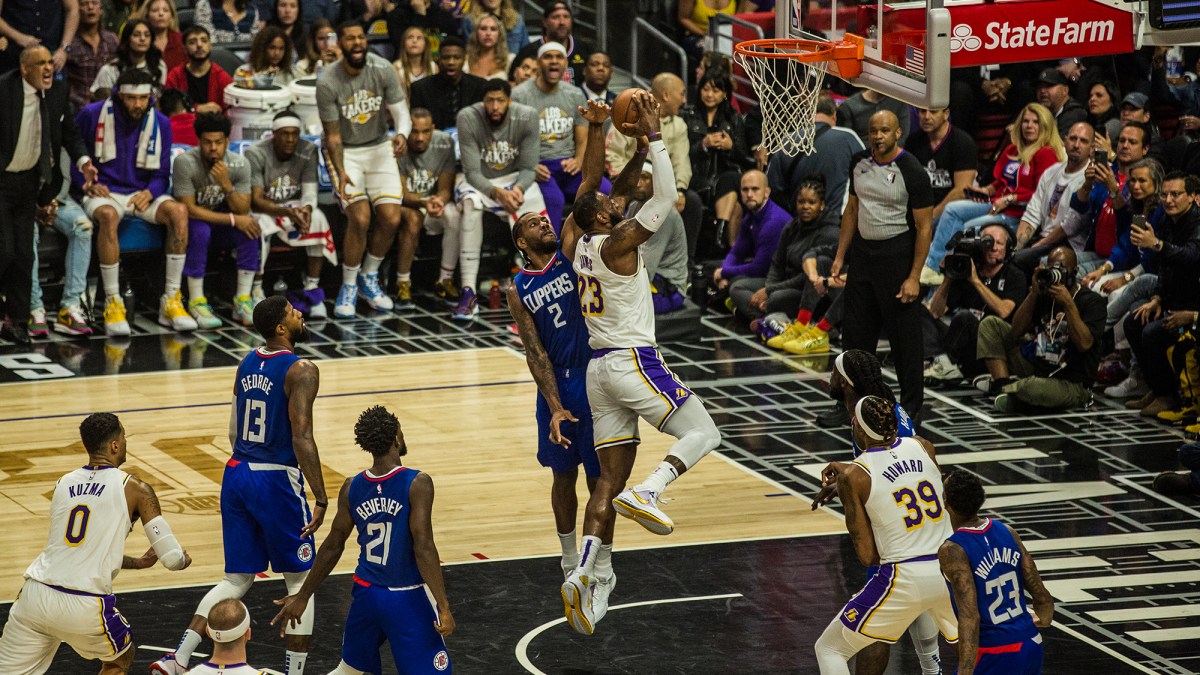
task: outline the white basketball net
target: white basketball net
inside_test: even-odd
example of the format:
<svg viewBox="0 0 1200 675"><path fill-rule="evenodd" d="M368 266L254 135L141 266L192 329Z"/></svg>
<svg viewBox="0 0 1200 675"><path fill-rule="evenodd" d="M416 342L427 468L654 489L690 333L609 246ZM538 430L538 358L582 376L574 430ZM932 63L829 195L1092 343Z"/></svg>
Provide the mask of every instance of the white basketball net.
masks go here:
<svg viewBox="0 0 1200 675"><path fill-rule="evenodd" d="M792 157L812 153L815 130L815 108L825 74L827 62L806 63L793 58L769 58L736 52L734 57L747 74L759 99L763 121L761 146L771 153L780 152ZM755 51L783 53L807 53L813 50L800 47L770 45L755 46Z"/></svg>

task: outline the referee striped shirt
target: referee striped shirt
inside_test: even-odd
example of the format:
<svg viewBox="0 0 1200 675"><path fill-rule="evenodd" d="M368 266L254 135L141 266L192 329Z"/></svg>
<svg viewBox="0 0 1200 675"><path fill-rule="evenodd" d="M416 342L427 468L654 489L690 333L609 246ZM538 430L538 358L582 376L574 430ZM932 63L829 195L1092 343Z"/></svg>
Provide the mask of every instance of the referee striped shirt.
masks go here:
<svg viewBox="0 0 1200 675"><path fill-rule="evenodd" d="M929 176L923 165L911 154L903 150L889 163L879 163L874 158L870 149L855 154L851 162L849 191L859 199L858 220L858 233L865 240L887 240L904 233L914 228L913 210L933 207L935 203Z"/></svg>

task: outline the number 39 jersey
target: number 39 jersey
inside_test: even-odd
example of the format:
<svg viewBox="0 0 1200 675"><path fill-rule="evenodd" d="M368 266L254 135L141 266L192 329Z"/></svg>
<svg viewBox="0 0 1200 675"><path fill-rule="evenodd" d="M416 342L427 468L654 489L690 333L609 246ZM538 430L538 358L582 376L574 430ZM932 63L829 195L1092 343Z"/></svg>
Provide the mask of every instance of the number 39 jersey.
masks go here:
<svg viewBox="0 0 1200 675"><path fill-rule="evenodd" d="M378 478L365 471L355 476L351 481L348 498L352 519L358 531L357 540L361 548L358 565L355 572L356 582L396 589L421 585L423 581L416 563L409 521L410 509L410 486L420 472L414 469L401 466Z"/></svg>
<svg viewBox="0 0 1200 675"><path fill-rule="evenodd" d="M300 358L289 351L270 352L260 347L247 355L238 368L235 386L235 413L237 432L233 449L233 459L242 461L279 464L294 467L298 465L292 443L292 433L285 384L286 375L289 369Z"/></svg>
<svg viewBox="0 0 1200 675"><path fill-rule="evenodd" d="M46 547L27 569L24 576L44 584L97 595L112 595L112 582L122 566L125 540L132 529L124 489L130 475L118 468L107 466L85 466L63 476L56 484L50 510L50 528Z"/></svg>
<svg viewBox="0 0 1200 675"><path fill-rule="evenodd" d="M881 564L896 563L918 557L937 554L939 547L951 534L950 520L943 507L943 485L938 467L916 438L899 438L891 447L867 449L853 462L870 473L871 481L870 493L864 504L871 523Z"/></svg>
<svg viewBox="0 0 1200 675"><path fill-rule="evenodd" d="M963 549L969 561L979 606L980 626L979 647L990 647L1013 644L1037 635L1038 631L1027 609L1021 564L1022 553L1010 530L1002 524L986 518L984 524L977 528L959 528L948 539Z"/></svg>
<svg viewBox="0 0 1200 675"><path fill-rule="evenodd" d="M606 267L601 255L601 248L611 235L582 235L577 245L573 267L579 276L578 287L581 309L590 333L590 345L593 350L641 347L656 347L655 325L650 282L639 253L637 270L633 276L620 275Z"/></svg>

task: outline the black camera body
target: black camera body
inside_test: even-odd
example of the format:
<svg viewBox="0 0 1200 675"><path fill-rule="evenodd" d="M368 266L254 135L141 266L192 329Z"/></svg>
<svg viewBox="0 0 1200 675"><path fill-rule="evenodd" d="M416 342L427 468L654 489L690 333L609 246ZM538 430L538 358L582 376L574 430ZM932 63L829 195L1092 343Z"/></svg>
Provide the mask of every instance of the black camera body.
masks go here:
<svg viewBox="0 0 1200 675"><path fill-rule="evenodd" d="M977 268L981 267L985 262L987 253L991 250L995 243L995 239L990 235L978 235L975 228L967 228L964 232L956 233L947 245L947 249L953 251L944 258L944 271L946 278L953 280L964 280L970 278L972 260Z"/></svg>
<svg viewBox="0 0 1200 675"><path fill-rule="evenodd" d="M1042 293L1046 293L1050 286L1061 284L1068 287L1072 286L1074 283L1073 275L1060 263L1054 263L1036 271L1034 276Z"/></svg>

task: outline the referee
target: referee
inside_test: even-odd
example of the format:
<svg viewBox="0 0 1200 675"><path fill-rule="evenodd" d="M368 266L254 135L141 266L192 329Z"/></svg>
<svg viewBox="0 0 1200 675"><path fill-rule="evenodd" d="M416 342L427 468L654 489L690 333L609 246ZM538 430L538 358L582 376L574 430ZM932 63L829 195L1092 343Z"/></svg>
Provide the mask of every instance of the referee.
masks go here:
<svg viewBox="0 0 1200 675"><path fill-rule="evenodd" d="M922 327L918 310L919 276L930 245L932 209L935 202L928 175L921 162L898 146L902 132L898 117L891 111L878 111L869 118L868 147L851 160L848 201L842 217L839 244L830 275L841 276L844 265L850 265L844 294L843 349L861 349L874 355L882 328L890 342L901 391L901 405L918 421L923 401L923 372Z"/></svg>

